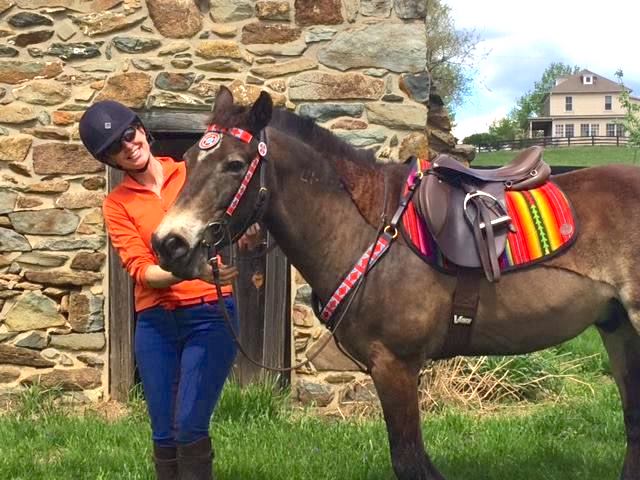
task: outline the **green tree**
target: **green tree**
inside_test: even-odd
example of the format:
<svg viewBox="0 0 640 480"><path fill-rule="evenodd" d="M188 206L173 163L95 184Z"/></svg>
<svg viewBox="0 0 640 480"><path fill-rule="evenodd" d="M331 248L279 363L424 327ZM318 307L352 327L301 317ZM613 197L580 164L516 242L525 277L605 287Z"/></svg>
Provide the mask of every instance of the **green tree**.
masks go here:
<svg viewBox="0 0 640 480"><path fill-rule="evenodd" d="M426 19L427 68L436 87L438 92L451 112L463 102L464 97L469 94L475 60L474 55L480 36L474 31L456 29L449 7L440 0L427 0Z"/></svg>
<svg viewBox="0 0 640 480"><path fill-rule="evenodd" d="M628 137L628 145L637 149L640 148L640 103L633 101L630 95L630 91L624 84L622 80L623 76L623 72L620 68L615 74L619 82L623 88L623 90L619 97L620 102L625 111L625 117L622 123L623 123Z"/></svg>
<svg viewBox="0 0 640 480"><path fill-rule="evenodd" d="M463 143L468 145L472 145L481 149L489 150L493 150L497 149L497 144L500 140L494 135L489 133L476 133L464 138Z"/></svg>
<svg viewBox="0 0 640 480"><path fill-rule="evenodd" d="M556 79L565 75L574 75L580 71L579 66L572 66L559 62L553 62L545 69L540 80L534 83L533 89L522 96L518 99L516 107L509 113L508 117L516 123L518 127L523 133L528 131L529 125L529 118L533 116L542 116L544 112L544 101L545 97L555 85Z"/></svg>
<svg viewBox="0 0 640 480"><path fill-rule="evenodd" d="M489 134L493 135L500 141L504 141L513 140L520 137L520 130L516 121L512 119L507 117L499 120L494 121L489 128Z"/></svg>

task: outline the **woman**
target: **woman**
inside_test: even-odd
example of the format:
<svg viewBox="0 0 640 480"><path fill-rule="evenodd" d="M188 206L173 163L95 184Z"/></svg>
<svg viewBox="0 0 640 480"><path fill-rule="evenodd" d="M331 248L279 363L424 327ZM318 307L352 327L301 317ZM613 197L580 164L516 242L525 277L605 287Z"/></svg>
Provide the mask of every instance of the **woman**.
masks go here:
<svg viewBox="0 0 640 480"><path fill-rule="evenodd" d="M93 156L110 167L125 171L124 180L104 199L103 210L108 234L125 267L135 282L135 308L136 312L135 353L151 422L156 474L159 480L210 480L212 476L212 452L209 430L210 419L236 355L236 348L218 308L216 290L208 281L212 280L211 266L204 264L200 279L184 281L159 267L150 243L151 235L185 183L185 164L168 157L155 157L150 150L150 136L135 112L115 101L101 101L91 106L80 119L79 131L82 142ZM231 313L235 312L230 283L237 274L236 268L224 266L220 270L226 306Z"/></svg>

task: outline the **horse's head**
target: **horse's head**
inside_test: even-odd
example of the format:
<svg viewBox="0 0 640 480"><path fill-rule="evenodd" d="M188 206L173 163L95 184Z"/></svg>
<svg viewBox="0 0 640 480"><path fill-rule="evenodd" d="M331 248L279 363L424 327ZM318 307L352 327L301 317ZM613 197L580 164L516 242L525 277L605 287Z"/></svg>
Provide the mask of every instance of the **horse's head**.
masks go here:
<svg viewBox="0 0 640 480"><path fill-rule="evenodd" d="M238 238L255 219L260 192L259 177L263 165L258 151L263 148L260 144L260 134L271 119L272 103L270 96L264 91L250 109L234 105L231 92L222 86L215 100L212 118L208 130L199 142L191 147L184 155L187 165L187 178L184 187L152 237L152 243L161 267L183 278L196 278L204 266L210 245L222 246Z"/></svg>

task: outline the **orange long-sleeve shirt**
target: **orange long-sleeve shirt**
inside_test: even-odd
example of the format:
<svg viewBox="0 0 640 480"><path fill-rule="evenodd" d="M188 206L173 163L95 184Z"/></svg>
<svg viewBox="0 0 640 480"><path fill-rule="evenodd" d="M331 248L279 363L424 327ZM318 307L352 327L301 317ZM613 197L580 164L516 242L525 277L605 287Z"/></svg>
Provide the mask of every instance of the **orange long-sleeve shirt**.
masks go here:
<svg viewBox="0 0 640 480"><path fill-rule="evenodd" d="M155 306L162 306L170 309L200 302L217 300L216 287L201 280L193 280L183 281L166 288L151 288L144 280L147 269L153 265L159 265L151 246L151 236L174 201L185 183L186 171L184 162L177 162L169 157L156 157L162 164L164 179L160 196L147 189L128 176L107 196L103 204L103 211L108 234L114 247L118 252L124 266L135 282L134 298L136 312ZM231 295L231 286L224 286L223 295Z"/></svg>

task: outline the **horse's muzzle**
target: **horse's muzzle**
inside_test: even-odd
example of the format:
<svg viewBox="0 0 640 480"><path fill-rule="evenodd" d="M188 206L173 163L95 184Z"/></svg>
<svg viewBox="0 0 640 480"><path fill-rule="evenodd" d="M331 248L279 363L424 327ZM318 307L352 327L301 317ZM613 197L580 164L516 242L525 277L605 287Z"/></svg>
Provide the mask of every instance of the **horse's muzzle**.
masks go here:
<svg viewBox="0 0 640 480"><path fill-rule="evenodd" d="M160 266L164 269L176 274L187 267L192 253L188 243L182 236L172 233L161 237L154 233L151 239L152 246L158 258Z"/></svg>

